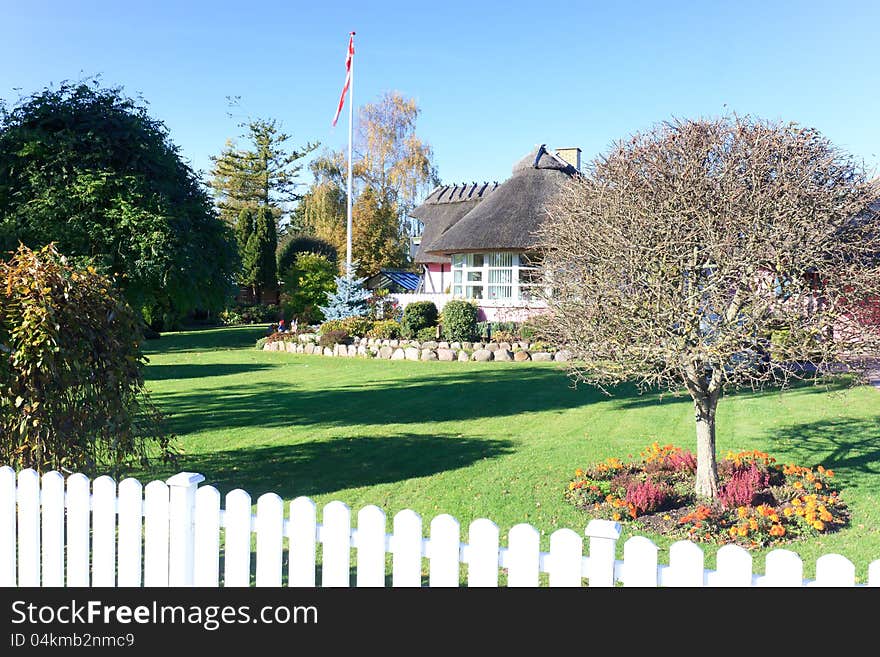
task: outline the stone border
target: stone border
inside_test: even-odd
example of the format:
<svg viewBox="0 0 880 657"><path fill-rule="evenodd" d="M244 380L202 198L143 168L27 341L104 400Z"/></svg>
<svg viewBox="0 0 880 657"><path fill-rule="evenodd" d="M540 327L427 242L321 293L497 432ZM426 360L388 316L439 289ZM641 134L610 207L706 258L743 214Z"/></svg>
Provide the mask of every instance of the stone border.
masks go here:
<svg viewBox="0 0 880 657"><path fill-rule="evenodd" d="M551 362L568 362L571 358L570 352L564 349L552 351L540 351L534 348L538 344L525 342L502 343L427 341L363 338L353 338L350 344L338 344L333 347L320 347L317 343L318 336L314 334L302 334L293 339L266 343L262 350L336 357L356 357L379 358L389 360L454 361Z"/></svg>

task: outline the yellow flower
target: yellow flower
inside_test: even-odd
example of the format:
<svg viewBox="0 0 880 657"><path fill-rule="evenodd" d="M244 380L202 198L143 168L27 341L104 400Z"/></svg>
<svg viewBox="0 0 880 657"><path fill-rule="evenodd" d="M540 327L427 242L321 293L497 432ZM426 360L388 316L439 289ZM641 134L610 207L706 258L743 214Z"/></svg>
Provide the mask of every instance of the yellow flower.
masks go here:
<svg viewBox="0 0 880 657"><path fill-rule="evenodd" d="M825 526L823 522L820 520L815 520L812 524L813 528L820 531L824 530Z"/></svg>
<svg viewBox="0 0 880 657"><path fill-rule="evenodd" d="M739 518L746 518L748 514L748 510L745 506L742 506L738 507L737 512Z"/></svg>
<svg viewBox="0 0 880 657"><path fill-rule="evenodd" d="M615 521L619 521L621 518L621 514L616 512L612 515L612 519Z"/></svg>
<svg viewBox="0 0 880 657"><path fill-rule="evenodd" d="M794 513L792 508L790 507L786 507L783 512L786 517L791 517Z"/></svg>

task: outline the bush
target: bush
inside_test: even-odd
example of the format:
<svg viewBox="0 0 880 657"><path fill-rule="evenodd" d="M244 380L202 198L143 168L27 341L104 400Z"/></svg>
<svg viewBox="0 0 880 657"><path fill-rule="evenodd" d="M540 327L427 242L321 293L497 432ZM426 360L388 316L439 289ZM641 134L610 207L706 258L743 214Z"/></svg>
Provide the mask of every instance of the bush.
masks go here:
<svg viewBox="0 0 880 657"><path fill-rule="evenodd" d="M399 323L393 320L383 320L381 321L376 321L368 332L366 337L377 339L396 339L400 337L401 333L401 328Z"/></svg>
<svg viewBox="0 0 880 657"><path fill-rule="evenodd" d="M495 334L499 332L510 334L516 337L519 333L519 325L514 322L491 322L489 325L489 337L495 342L500 341L496 338Z"/></svg>
<svg viewBox="0 0 880 657"><path fill-rule="evenodd" d="M410 303L405 307L401 324L401 332L403 337L408 338L413 338L421 330L428 327L436 326L438 319L438 313L435 303L428 301Z"/></svg>
<svg viewBox="0 0 880 657"><path fill-rule="evenodd" d="M478 335L477 306L472 302L461 300L450 300L444 307L442 316L443 336L447 341L471 341Z"/></svg>
<svg viewBox="0 0 880 657"><path fill-rule="evenodd" d="M354 316L341 320L343 329L352 336L365 337L372 328L374 321L369 318Z"/></svg>
<svg viewBox="0 0 880 657"><path fill-rule="evenodd" d="M230 308L226 309L220 313L220 318L223 324L227 325L240 324L259 324L273 322L277 320L281 314L281 310L280 306L273 304L256 304L250 305L242 304L238 304Z"/></svg>
<svg viewBox="0 0 880 657"><path fill-rule="evenodd" d="M475 328L473 338L478 338L484 341L488 341L490 330L490 322L477 322ZM472 338L466 338L466 340L470 340Z"/></svg>
<svg viewBox="0 0 880 657"><path fill-rule="evenodd" d="M329 320L320 325L319 332L322 335L329 332L334 331L345 331L345 325L343 320Z"/></svg>
<svg viewBox="0 0 880 657"><path fill-rule="evenodd" d="M283 289L282 300L285 315L289 316L304 324L312 324L323 320L324 316L320 309L328 300L328 295L335 290L335 281L336 265L325 256L305 252L296 254L296 258L290 266L282 272Z"/></svg>
<svg viewBox="0 0 880 657"><path fill-rule="evenodd" d="M518 336L513 333L508 331L500 330L492 333L491 341L498 343L502 342L513 343L518 341Z"/></svg>
<svg viewBox="0 0 880 657"><path fill-rule="evenodd" d="M263 349L265 345L268 341L268 336L261 338L256 341L255 348L258 350L263 350Z"/></svg>
<svg viewBox="0 0 880 657"><path fill-rule="evenodd" d="M143 369L147 361L140 350L141 337L138 318L108 279L91 267L74 266L51 245L34 252L21 245L10 261L0 263L0 462L18 468L95 472L105 469L116 475L130 466L144 466L150 453L170 462L175 456L170 435L162 429L161 418L144 388Z"/></svg>
<svg viewBox="0 0 880 657"><path fill-rule="evenodd" d="M391 296L388 289L381 288L375 290L367 301L368 307L368 316L376 321L397 319L401 313L398 302L395 298Z"/></svg>
<svg viewBox="0 0 880 657"><path fill-rule="evenodd" d="M292 234L282 239L277 248L277 271L282 274L296 265L303 254L316 255L331 263L335 273L338 256L336 248L329 242L315 236L302 234Z"/></svg>
<svg viewBox="0 0 880 657"><path fill-rule="evenodd" d="M418 340L419 342L434 341L437 339L437 332L436 325L432 327L426 327L418 331L415 335L414 339Z"/></svg>
<svg viewBox="0 0 880 657"><path fill-rule="evenodd" d="M323 332L319 340L319 345L322 347L331 347L337 344L346 344L349 342L350 338L349 334L343 330L329 330L331 331Z"/></svg>

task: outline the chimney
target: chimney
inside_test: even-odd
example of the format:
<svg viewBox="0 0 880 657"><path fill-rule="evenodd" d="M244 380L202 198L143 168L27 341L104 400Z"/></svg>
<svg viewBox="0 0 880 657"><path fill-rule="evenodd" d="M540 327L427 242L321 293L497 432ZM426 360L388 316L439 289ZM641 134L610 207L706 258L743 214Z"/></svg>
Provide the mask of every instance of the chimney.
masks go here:
<svg viewBox="0 0 880 657"><path fill-rule="evenodd" d="M556 154L570 164L575 167L576 170L580 171L581 167L581 149L577 147L568 148L556 149Z"/></svg>

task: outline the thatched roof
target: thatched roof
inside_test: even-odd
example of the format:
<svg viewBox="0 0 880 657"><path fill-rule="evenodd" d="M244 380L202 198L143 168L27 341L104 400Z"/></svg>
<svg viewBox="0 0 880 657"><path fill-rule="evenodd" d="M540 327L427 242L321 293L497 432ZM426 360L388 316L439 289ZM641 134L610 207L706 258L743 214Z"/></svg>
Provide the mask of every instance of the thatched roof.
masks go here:
<svg viewBox="0 0 880 657"><path fill-rule="evenodd" d="M476 183L439 186L433 190L423 203L412 211L411 215L424 223L424 229L419 248L414 257L416 263L448 263L450 258L440 255L428 253L429 247L446 231L477 206L480 201L494 191L498 186L497 182L489 183Z"/></svg>
<svg viewBox="0 0 880 657"><path fill-rule="evenodd" d="M514 165L512 176L494 190L492 194L443 230L428 243L423 236L422 249L429 255L438 256L457 252L503 250L525 250L534 246L533 234L546 216L546 204L562 182L576 173L576 168L542 145ZM429 227L426 222L425 234Z"/></svg>

